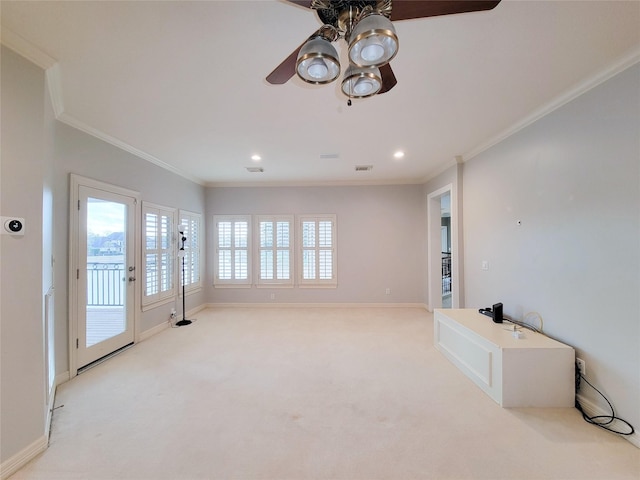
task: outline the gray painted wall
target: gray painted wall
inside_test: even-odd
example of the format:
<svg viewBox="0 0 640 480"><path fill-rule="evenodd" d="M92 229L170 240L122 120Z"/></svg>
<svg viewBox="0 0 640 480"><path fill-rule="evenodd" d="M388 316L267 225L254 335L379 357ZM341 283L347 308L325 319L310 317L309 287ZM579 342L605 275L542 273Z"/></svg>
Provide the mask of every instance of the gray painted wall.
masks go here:
<svg viewBox="0 0 640 480"><path fill-rule="evenodd" d="M43 252L43 241L46 237L43 232L44 141L42 126L44 117L44 72L7 49L1 48L1 125L2 147L1 170L1 215L6 216L17 216L25 219L25 236L0 236L1 261L0 312L1 349L0 356L1 398L0 461L4 461L43 437L45 430L46 406L44 382L44 363L43 294L50 285L44 285Z"/></svg>
<svg viewBox="0 0 640 480"><path fill-rule="evenodd" d="M0 463L5 461L41 439L44 443L46 411L44 343L44 295L53 284L55 288L55 368L58 375L68 371L68 306L69 174L73 173L141 192L142 200L201 213L205 216L205 188L55 120L45 86L45 76L43 71L15 53L2 47L2 113L1 214L26 218L26 233L24 237L1 236L2 270L1 297L1 368L2 386ZM140 313L140 331L145 331L168 321L172 303ZM187 309L205 304L204 289L187 297Z"/></svg>
<svg viewBox="0 0 640 480"><path fill-rule="evenodd" d="M213 214L337 214L337 261L338 287L334 289L283 289L257 288L245 289L213 288L213 262L206 264L209 278L207 296L209 302L228 303L248 302L254 303L422 303L425 289L424 255L426 214L421 185L402 186L312 187L207 188L207 220L212 227ZM214 252L213 227L208 229L207 251ZM385 294L386 288L392 290L390 295ZM274 300L269 299L273 292L276 296Z"/></svg>
<svg viewBox="0 0 640 480"><path fill-rule="evenodd" d="M635 65L466 163L463 173L466 307L481 307L502 301L507 314L520 318L529 311L539 312L543 317L545 331L577 349L577 355L586 361L588 378L608 396L621 416L640 427L640 65ZM481 260L489 260L489 271L480 271ZM587 388L583 392L595 401L598 397Z"/></svg>
<svg viewBox="0 0 640 480"><path fill-rule="evenodd" d="M188 210L205 215L205 188L174 174L162 168L60 122L56 121L54 157L55 166L54 185L54 216L63 220L55 223L56 252L56 292L59 300L56 304L56 318L68 318L68 307L66 300L68 293L68 255L70 174L72 173L136 191L141 193L142 200L170 207ZM181 299L178 305L171 303L141 313L140 331L144 332L168 320L172 307L181 312ZM68 331L66 321L57 323L56 361L61 365L68 366ZM187 296L186 303L187 310L205 303L204 290Z"/></svg>

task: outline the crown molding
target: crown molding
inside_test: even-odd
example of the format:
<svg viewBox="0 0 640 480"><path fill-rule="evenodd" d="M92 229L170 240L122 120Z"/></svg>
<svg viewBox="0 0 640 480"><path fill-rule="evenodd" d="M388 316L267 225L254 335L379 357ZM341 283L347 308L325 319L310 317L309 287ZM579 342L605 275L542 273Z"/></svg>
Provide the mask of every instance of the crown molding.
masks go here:
<svg viewBox="0 0 640 480"><path fill-rule="evenodd" d="M601 84L630 67L640 62L640 47L635 47L622 56L605 68L579 82L571 88L541 107L535 110L521 120L479 146L461 156L465 162L471 159L545 116L566 104L595 87Z"/></svg>
<svg viewBox="0 0 640 480"><path fill-rule="evenodd" d="M64 114L64 105L62 91L61 75L59 63L56 63L45 71L45 76L51 102L55 117L58 118Z"/></svg>
<svg viewBox="0 0 640 480"><path fill-rule="evenodd" d="M381 180L357 181L353 180L335 181L274 181L236 182L232 181L226 182L208 182L204 184L206 187L213 188L262 187L333 187L366 186L381 186L404 185L418 185L424 183L421 179L405 179L389 180L379 179Z"/></svg>
<svg viewBox="0 0 640 480"><path fill-rule="evenodd" d="M526 127L640 61L640 47L635 47L604 69L585 79L503 131L463 155L459 155L442 163L439 167L422 178L387 180L300 181L282 181L278 182L262 181L238 182L209 182L191 175L162 161L154 156L86 124L71 116L64 111L60 65L57 60L8 28L2 27L0 40L3 45L45 70L45 74L55 118L68 125L113 145L136 156L197 184L207 187L289 187L406 185L425 184L458 163L468 161Z"/></svg>
<svg viewBox="0 0 640 480"><path fill-rule="evenodd" d="M119 148L197 184L204 185L202 180L190 175L127 143L86 124L65 112L63 98L60 65L58 61L24 38L7 28L3 27L0 38L2 44L41 68L45 71L45 76L55 118L63 123L115 146Z"/></svg>
<svg viewBox="0 0 640 480"><path fill-rule="evenodd" d="M459 163L460 156L457 156L452 159L448 160L440 165L440 166L431 172L426 176L420 179L418 183L425 184L432 180L451 168L455 166Z"/></svg>
<svg viewBox="0 0 640 480"><path fill-rule="evenodd" d="M104 141L138 157L195 183L201 185L205 185L201 180L186 173L135 147L121 140L107 134L78 120L64 112L56 119L72 127L97 138Z"/></svg>
<svg viewBox="0 0 640 480"><path fill-rule="evenodd" d="M50 56L21 36L9 29L3 26L1 34L1 42L3 45L24 57L41 68L46 70L54 66L57 62L57 60Z"/></svg>

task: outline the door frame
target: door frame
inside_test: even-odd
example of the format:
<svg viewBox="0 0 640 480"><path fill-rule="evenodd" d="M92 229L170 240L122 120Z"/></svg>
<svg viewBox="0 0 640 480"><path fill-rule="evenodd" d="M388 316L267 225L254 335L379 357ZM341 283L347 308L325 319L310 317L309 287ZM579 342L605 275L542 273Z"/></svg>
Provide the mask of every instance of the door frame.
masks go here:
<svg viewBox="0 0 640 480"><path fill-rule="evenodd" d="M428 194L427 199L427 221L428 231L427 235L428 257L427 267L428 289L428 307L429 311L442 307L442 276L441 267L442 263L441 256L441 197L448 193L450 197L451 215L451 238L452 308L460 308L461 276L458 230L458 205L456 192L453 183L450 183Z"/></svg>
<svg viewBox="0 0 640 480"><path fill-rule="evenodd" d="M133 244L135 272L141 273L141 257L140 253L141 239L141 193L96 180L70 173L69 233L69 247L68 300L69 322L68 326L69 358L69 373L71 378L77 375L79 369L77 351L75 346L78 335L78 285L76 279L76 273L79 263L79 218L78 207L80 200L79 190L81 186L87 187L134 198L135 202L134 215L134 246ZM140 303L141 293L140 286L141 282L137 281L134 284L133 315L134 344L138 342L140 336L139 327Z"/></svg>

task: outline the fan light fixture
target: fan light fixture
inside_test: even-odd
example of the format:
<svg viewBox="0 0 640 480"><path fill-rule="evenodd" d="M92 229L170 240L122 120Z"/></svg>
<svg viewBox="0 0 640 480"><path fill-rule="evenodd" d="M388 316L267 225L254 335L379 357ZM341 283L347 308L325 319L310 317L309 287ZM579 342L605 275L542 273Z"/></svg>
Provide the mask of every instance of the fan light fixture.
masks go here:
<svg viewBox="0 0 640 480"><path fill-rule="evenodd" d="M378 13L371 13L359 19L350 32L345 33L345 37L350 39L348 53L350 64L345 73L342 83L342 92L350 98L365 98L377 94L382 88L382 78L378 67L385 65L395 56L398 50L398 40L393 25L389 19ZM340 73L340 65L337 51L330 42L337 38L336 29L330 25L326 24L300 48L296 62L296 73L305 82L315 84L325 84L334 81Z"/></svg>
<svg viewBox="0 0 640 480"><path fill-rule="evenodd" d="M399 44L395 29L391 21L383 15L373 13L361 19L351 33L349 45L349 58L351 63L360 67L380 67L390 62L398 51Z"/></svg>
<svg viewBox="0 0 640 480"><path fill-rule="evenodd" d="M350 98L365 98L377 94L380 90L382 86L381 76L378 68L362 68L351 65L346 70L342 84L342 92Z"/></svg>
<svg viewBox="0 0 640 480"><path fill-rule="evenodd" d="M348 63L352 68L342 65L348 72L341 84L341 90L350 97L346 105L352 105L351 97L361 98L388 92L398 84L390 63L398 53L399 43L394 24L397 21L492 10L501 0L314 0L280 0L286 3L310 9L315 12L322 26L312 34L304 44L296 49L265 78L268 83L274 85L284 84L296 74L305 82L316 84L330 83L338 77L341 68L336 50L330 44L342 39L346 42Z"/></svg>
<svg viewBox="0 0 640 480"><path fill-rule="evenodd" d="M300 50L297 58L296 67L296 71L298 75L303 81L314 84L324 84L329 83L336 79L340 72L340 66L336 49L333 47L329 41L321 37L315 37L308 40Z"/></svg>

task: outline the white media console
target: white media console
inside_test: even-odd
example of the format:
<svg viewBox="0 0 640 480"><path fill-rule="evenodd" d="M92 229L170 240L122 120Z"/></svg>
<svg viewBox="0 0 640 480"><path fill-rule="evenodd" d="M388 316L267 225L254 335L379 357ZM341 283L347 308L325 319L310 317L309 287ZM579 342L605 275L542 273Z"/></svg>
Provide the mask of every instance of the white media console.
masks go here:
<svg viewBox="0 0 640 480"><path fill-rule="evenodd" d="M491 318L481 314L475 309L436 309L434 313L434 345L441 352L469 378L499 404L504 407L573 407L575 399L575 353L573 348L543 335L522 328L520 337L516 339L510 323L494 323Z"/></svg>

